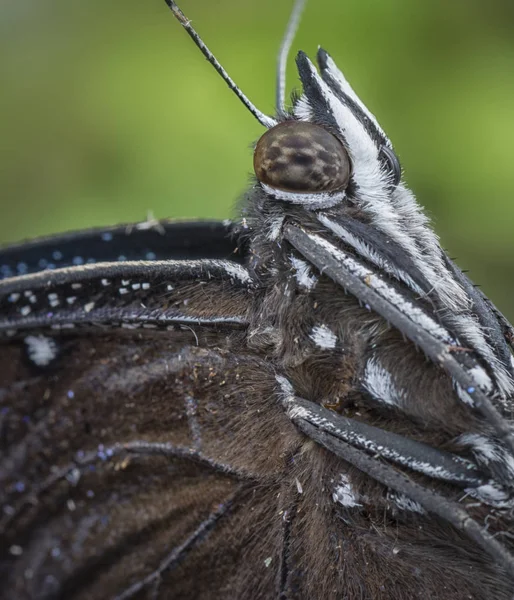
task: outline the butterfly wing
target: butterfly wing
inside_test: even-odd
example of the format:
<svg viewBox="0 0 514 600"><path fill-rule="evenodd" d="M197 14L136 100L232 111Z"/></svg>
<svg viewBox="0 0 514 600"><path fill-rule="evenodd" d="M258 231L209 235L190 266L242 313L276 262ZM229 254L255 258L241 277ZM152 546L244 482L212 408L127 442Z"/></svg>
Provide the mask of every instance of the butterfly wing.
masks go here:
<svg viewBox="0 0 514 600"><path fill-rule="evenodd" d="M291 439L284 435L278 417L283 415L275 402L265 419L276 418L269 454L263 455L261 434L263 398L271 403L274 380L258 360L238 357L247 307L248 282L236 263L212 259L229 255L233 248L223 224L158 224L150 228L124 227L50 239L3 251L3 271L16 269L19 275L2 281L3 339L0 361L2 526L2 597L129 597L141 595L168 597L170 588L187 597L207 597L217 589L220 598L232 575L249 527L258 523L262 502L282 456L297 433L286 420ZM262 582L263 561L249 561L245 574ZM48 255L60 260L58 271L40 271L49 265L35 258ZM106 262L122 251L127 263ZM201 582L195 574L199 563L206 577ZM205 283L217 289L214 295L205 293ZM183 560L189 553L196 553L193 562ZM187 256L193 260L157 260ZM76 256L81 256L87 267L77 265ZM255 494L255 482L262 482L261 492ZM248 394L248 386L256 385L255 394ZM146 264L129 259L146 258ZM198 254L210 258L194 261Z"/></svg>
<svg viewBox="0 0 514 600"><path fill-rule="evenodd" d="M273 399L274 379L266 364L228 351L238 342L237 334L198 328L166 334L159 333L74 336L61 341L61 351L50 371L41 371L28 360L23 342L12 342L2 352L2 525L2 597L32 598L181 597L223 597L223 589L234 589L231 579L237 570L266 589L271 585L259 536L269 535L266 504L273 497L276 473L281 469L281 460L298 442L298 435Z"/></svg>
<svg viewBox="0 0 514 600"><path fill-rule="evenodd" d="M147 261L172 259L177 260L182 259L223 258L237 261L240 256L235 250L235 245L230 238L232 226L229 221L188 221L158 220L150 219L143 222L92 229L45 237L13 245L0 249L0 279L33 273L38 271L103 262L117 262L141 260Z"/></svg>
<svg viewBox="0 0 514 600"><path fill-rule="evenodd" d="M123 227L49 239L5 250L2 255L3 272L19 273L2 281L3 344L0 357L2 534L1 596L22 598L189 597L232 597L238 586L254 583L267 598L275 587L275 569L268 569L260 536L270 534L270 514L278 533L282 532L282 518L267 506L277 491L276 474L300 437L273 398L275 380L268 363L239 353L243 346L244 326L251 291L247 275L234 261L215 260L231 256L235 245L227 240L227 225L158 223L148 227ZM55 272L40 257L48 256L59 263Z"/></svg>

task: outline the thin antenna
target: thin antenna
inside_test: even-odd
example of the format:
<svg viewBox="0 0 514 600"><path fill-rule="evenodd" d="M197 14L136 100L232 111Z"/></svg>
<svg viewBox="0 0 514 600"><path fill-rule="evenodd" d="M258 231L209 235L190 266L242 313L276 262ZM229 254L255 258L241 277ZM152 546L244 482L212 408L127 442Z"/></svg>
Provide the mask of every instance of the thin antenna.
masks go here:
<svg viewBox="0 0 514 600"><path fill-rule="evenodd" d="M277 65L276 88L276 108L278 113L285 113L286 70L287 60L291 46L297 31L301 16L306 4L307 0L296 0L293 7L282 41L278 56Z"/></svg>
<svg viewBox="0 0 514 600"><path fill-rule="evenodd" d="M277 121L273 118L259 111L256 107L240 89L231 78L202 40L180 9L173 0L164 0L180 23L209 62L231 89L247 108L263 126L270 128L276 125Z"/></svg>

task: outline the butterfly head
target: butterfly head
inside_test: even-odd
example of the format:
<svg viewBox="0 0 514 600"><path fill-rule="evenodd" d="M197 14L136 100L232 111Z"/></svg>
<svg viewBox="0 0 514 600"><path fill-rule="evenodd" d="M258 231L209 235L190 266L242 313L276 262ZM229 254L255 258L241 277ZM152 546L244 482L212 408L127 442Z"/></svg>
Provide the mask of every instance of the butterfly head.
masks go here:
<svg viewBox="0 0 514 600"><path fill-rule="evenodd" d="M360 100L328 54L320 49L318 53L319 73L305 54L300 52L297 57L297 64L304 93L294 101L292 112L280 123L270 128L257 143L254 156L254 170L260 185L268 197L313 209L328 208L343 202L346 198L364 202L389 198L400 182L401 171L398 159L389 140L375 118Z"/></svg>
<svg viewBox="0 0 514 600"><path fill-rule="evenodd" d="M368 260L376 256L377 234L382 241L383 254L389 257L380 261L381 265L409 260L408 272L399 279L411 282L413 272L421 283L413 286L414 292L432 295L446 308L452 310L468 306L470 302L445 265L438 239L430 227L429 221L413 195L401 182L401 166L390 141L372 113L364 105L329 55L320 48L317 57L319 71L303 52L298 53L296 60L303 91L299 97L295 97L290 112L284 106L286 61L305 0L296 0L279 53L277 76L277 117L264 115L241 91L220 64L172 0L165 1L206 58L245 106L267 130L257 143L254 156L254 167L257 181L246 197L239 235L242 240L252 236L254 257L270 254L264 249L256 249L260 242L274 242L280 249L283 229L287 222L308 223L345 243L364 249ZM348 216L356 218L359 231L348 232ZM397 266L391 265L386 271L398 275ZM363 238L362 226L367 229Z"/></svg>
<svg viewBox="0 0 514 600"><path fill-rule="evenodd" d="M247 97L231 78L202 40L173 0L165 0L169 7L203 54L244 105L267 130L257 143L254 156L254 171L266 198L314 210L333 207L347 200L354 200L364 209L390 200L400 182L401 169L391 143L373 116L357 96L328 54L320 48L317 56L320 73L303 52L298 53L296 61L303 90L302 95L294 100L292 109L289 113L284 106L286 64L288 55L306 0L296 0L280 49L277 73L277 118L265 115Z"/></svg>

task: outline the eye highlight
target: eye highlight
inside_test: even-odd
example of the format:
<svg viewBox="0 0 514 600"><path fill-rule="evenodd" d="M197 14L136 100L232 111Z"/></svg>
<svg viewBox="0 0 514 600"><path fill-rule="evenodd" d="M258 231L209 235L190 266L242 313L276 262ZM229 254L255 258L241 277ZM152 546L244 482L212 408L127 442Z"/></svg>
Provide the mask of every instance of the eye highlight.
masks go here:
<svg viewBox="0 0 514 600"><path fill-rule="evenodd" d="M285 121L268 130L259 140L256 146L254 156L254 170L259 181L275 189L300 193L326 192L344 189L348 184L351 169L349 157L344 147L338 139L322 127L308 122L294 121Z"/></svg>

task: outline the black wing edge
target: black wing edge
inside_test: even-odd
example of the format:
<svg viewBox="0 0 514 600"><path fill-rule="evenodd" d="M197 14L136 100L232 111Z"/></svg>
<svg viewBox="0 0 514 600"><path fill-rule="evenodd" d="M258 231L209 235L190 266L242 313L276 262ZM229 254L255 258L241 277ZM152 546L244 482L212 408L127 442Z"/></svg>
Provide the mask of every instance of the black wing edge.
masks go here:
<svg viewBox="0 0 514 600"><path fill-rule="evenodd" d="M229 221L199 220L195 221L149 220L143 222L82 230L40 238L7 246L0 248L0 279L37 272L44 270L102 262L145 260L215 259L219 258L232 260L239 263L243 262L242 252L238 251L237 244L233 239L233 224Z"/></svg>

